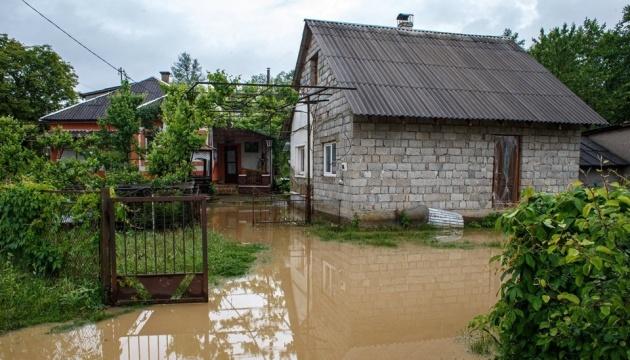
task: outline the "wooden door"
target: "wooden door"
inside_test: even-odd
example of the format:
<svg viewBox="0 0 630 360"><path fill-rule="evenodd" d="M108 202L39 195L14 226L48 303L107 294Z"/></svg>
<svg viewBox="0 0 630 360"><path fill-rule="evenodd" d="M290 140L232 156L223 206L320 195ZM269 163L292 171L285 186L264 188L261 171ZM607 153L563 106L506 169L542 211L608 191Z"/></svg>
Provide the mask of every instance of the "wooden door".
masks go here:
<svg viewBox="0 0 630 360"><path fill-rule="evenodd" d="M236 146L226 146L224 149L225 178L225 183L238 183L238 177L237 154L237 150Z"/></svg>
<svg viewBox="0 0 630 360"><path fill-rule="evenodd" d="M493 205L496 207L508 206L518 202L519 198L520 176L520 137L516 136L495 136L495 142L493 180Z"/></svg>

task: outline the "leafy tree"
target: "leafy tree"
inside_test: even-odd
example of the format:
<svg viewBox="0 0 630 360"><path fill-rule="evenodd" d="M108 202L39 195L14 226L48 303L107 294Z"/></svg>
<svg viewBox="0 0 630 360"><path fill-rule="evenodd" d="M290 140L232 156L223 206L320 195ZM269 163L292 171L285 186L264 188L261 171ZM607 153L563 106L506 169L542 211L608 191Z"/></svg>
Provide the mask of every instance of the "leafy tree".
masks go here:
<svg viewBox="0 0 630 360"><path fill-rule="evenodd" d="M192 169L191 164L192 153L201 147L204 141L198 130L202 123L199 119L194 107L194 99L189 98L187 92L187 86L183 84L175 84L165 87L166 96L162 105L162 112L165 129L158 133L148 155L149 170L153 175L164 176L175 174L180 178L186 178Z"/></svg>
<svg viewBox="0 0 630 360"><path fill-rule="evenodd" d="M586 19L582 25L578 26L565 24L547 31L542 28L537 39L533 39L534 43L528 52L595 110L611 123L619 123L630 119L630 55L630 28L628 19L630 15L630 7L625 7L623 19L614 29L607 29L605 24L601 24L596 20Z"/></svg>
<svg viewBox="0 0 630 360"><path fill-rule="evenodd" d="M196 81L200 81L203 78L202 73L202 68L197 59L193 59L190 54L184 52L179 55L178 59L171 68L175 82L190 85L194 84Z"/></svg>
<svg viewBox="0 0 630 360"><path fill-rule="evenodd" d="M523 39L519 39L519 34L518 32L514 32L509 28L505 28L503 33L502 36L509 38L513 41L518 45L523 48L525 44L525 40Z"/></svg>
<svg viewBox="0 0 630 360"><path fill-rule="evenodd" d="M24 124L11 117L1 116L0 119L0 181L5 181L10 180L29 170L31 163L38 158L37 154L30 148L29 143L34 139L35 127L32 125Z"/></svg>
<svg viewBox="0 0 630 360"><path fill-rule="evenodd" d="M139 150L135 141L134 135L138 133L141 123L137 111L137 107L142 103L142 96L132 93L128 81L123 81L119 90L110 97L110 105L107 110L107 114L105 118L99 119L98 123L101 129L98 134L100 148L97 156L106 169L111 169L124 168L129 166L129 155L134 150Z"/></svg>
<svg viewBox="0 0 630 360"><path fill-rule="evenodd" d="M7 115L19 120L34 123L42 116L75 101L77 97L74 88L77 84L77 77L71 65L63 61L60 56L47 45L26 47L14 39L10 38L5 34L0 34L0 115Z"/></svg>

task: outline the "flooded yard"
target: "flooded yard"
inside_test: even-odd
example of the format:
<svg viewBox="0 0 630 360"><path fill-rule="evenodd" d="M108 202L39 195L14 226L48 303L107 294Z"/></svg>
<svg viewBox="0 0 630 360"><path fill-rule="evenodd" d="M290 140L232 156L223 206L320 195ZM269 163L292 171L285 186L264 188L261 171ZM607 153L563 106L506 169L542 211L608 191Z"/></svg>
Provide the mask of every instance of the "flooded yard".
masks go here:
<svg viewBox="0 0 630 360"><path fill-rule="evenodd" d="M224 207L209 210L210 228L240 241L268 244L270 248L248 276L229 280L211 292L209 302L200 304L159 305L141 308L109 320L81 327L68 332L49 334L46 326L28 328L0 337L0 359L177 359L252 358L275 359L462 359L475 358L456 338L474 316L487 311L496 299L499 283L495 267L488 264L489 259L499 251L495 248L479 247L471 249L441 249L405 243L395 248L378 247L322 241L307 233L303 227L283 225L251 226L251 213L246 208ZM461 236L471 242L496 241L499 235L481 230L465 230Z"/></svg>

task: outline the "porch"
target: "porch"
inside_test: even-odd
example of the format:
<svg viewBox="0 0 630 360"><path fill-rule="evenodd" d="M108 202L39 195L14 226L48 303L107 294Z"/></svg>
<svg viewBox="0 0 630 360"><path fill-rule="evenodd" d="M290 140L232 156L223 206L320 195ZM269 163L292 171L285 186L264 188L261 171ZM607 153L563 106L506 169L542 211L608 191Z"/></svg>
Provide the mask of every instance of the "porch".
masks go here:
<svg viewBox="0 0 630 360"><path fill-rule="evenodd" d="M270 192L272 183L272 137L249 130L230 128L215 128L211 134L213 147L212 164L212 182L216 185L217 193L235 193Z"/></svg>

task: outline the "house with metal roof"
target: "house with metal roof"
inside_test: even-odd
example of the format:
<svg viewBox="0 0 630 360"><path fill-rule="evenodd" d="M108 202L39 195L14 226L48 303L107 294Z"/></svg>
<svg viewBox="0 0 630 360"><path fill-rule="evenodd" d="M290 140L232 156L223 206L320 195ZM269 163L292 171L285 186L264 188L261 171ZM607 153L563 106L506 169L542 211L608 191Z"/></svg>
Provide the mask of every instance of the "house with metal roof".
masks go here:
<svg viewBox="0 0 630 360"><path fill-rule="evenodd" d="M82 101L78 103L48 114L40 118L40 122L48 129L59 128L72 133L76 138L99 130L98 120L105 117L110 103L110 96L118 90L120 85L81 94ZM142 101L138 108L150 106L158 106L165 95L160 84L168 81L170 74L164 73L162 80L152 77L130 84L131 91L142 96ZM80 159L81 155L71 149L58 149L54 148L49 150L51 162L65 159ZM139 128L136 140L140 147L147 147L151 137L144 129ZM142 171L145 167L145 160L141 158L134 152L131 159ZM155 119L158 128L162 126L160 119Z"/></svg>
<svg viewBox="0 0 630 360"><path fill-rule="evenodd" d="M291 121L291 146L292 190L303 195L310 177L313 199L341 199L341 214L349 218L355 216L368 221L393 220L394 214L420 205L457 211L465 214L486 212L515 203L523 187L532 187L539 191L559 192L579 177L580 131L584 126L607 125L606 121L509 38L416 30L405 20L399 28L315 20L306 20L295 70L294 85L330 85L351 87L357 90L311 91L310 102L297 108Z"/></svg>
<svg viewBox="0 0 630 360"><path fill-rule="evenodd" d="M630 139L630 122L586 131L582 133L580 149L580 179L584 184L596 186L602 184L605 177L610 182L615 181L619 181L623 178L630 179Z"/></svg>

